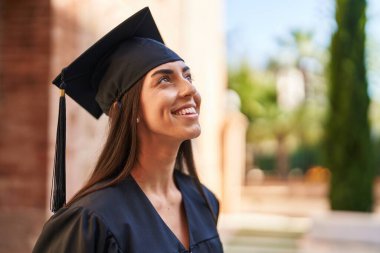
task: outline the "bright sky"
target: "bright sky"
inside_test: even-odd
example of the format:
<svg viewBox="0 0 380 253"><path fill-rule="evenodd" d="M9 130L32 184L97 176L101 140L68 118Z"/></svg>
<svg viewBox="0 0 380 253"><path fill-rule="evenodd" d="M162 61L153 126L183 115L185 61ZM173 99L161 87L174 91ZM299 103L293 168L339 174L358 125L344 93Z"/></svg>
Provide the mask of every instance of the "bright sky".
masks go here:
<svg viewBox="0 0 380 253"><path fill-rule="evenodd" d="M286 37L294 29L313 32L316 40L317 46L324 48L329 45L331 34L335 28L334 15L334 0L226 0L226 24L227 28L228 56L229 64L233 65L239 62L242 58L246 58L254 67L260 68L264 67L267 59L277 52L278 44L277 39ZM380 0L368 0L367 25L368 37L375 45L376 53L380 51ZM380 62L377 60L377 73L370 74L370 93L380 99Z"/></svg>

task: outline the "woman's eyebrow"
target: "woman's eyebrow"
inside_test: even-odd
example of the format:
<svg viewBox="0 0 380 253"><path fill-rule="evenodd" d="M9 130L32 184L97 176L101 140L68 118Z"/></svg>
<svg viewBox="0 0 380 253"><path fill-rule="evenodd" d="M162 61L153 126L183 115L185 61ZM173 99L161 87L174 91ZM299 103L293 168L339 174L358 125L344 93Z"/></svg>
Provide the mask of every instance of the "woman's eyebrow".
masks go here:
<svg viewBox="0 0 380 253"><path fill-rule="evenodd" d="M185 72L191 69L187 66L185 66L184 68L183 66L182 72Z"/></svg>
<svg viewBox="0 0 380 253"><path fill-rule="evenodd" d="M153 77L158 74L165 74L169 75L174 73L174 71L170 69L161 69L156 71L150 76Z"/></svg>
<svg viewBox="0 0 380 253"><path fill-rule="evenodd" d="M160 74L164 74L169 75L174 73L174 71L170 69L161 69L156 71L150 76L153 77L156 75ZM186 66L182 68L182 72L185 72L190 70L191 69L187 66Z"/></svg>

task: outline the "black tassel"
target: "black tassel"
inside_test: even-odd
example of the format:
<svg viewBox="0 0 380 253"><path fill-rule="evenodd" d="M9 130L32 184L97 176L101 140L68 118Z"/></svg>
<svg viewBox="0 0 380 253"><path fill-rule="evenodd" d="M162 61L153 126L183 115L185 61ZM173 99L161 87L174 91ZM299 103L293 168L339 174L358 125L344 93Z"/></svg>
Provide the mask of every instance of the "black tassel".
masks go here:
<svg viewBox="0 0 380 253"><path fill-rule="evenodd" d="M54 166L52 182L52 187L50 201L50 207L51 211L55 213L62 207L66 204L66 179L65 166L66 132L66 108L65 95L64 84L62 81L61 88L61 94L59 104L59 113L57 129L56 142L55 151Z"/></svg>

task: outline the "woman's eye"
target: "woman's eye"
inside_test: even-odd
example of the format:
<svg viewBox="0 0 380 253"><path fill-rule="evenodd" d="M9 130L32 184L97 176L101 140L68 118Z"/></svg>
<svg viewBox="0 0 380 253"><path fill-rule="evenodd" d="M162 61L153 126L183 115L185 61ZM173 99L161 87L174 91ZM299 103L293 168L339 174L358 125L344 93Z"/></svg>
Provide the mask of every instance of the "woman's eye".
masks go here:
<svg viewBox="0 0 380 253"><path fill-rule="evenodd" d="M159 83L171 82L170 81L170 79L166 76L164 76L159 79Z"/></svg>
<svg viewBox="0 0 380 253"><path fill-rule="evenodd" d="M194 81L193 80L191 75L188 75L184 77L190 82Z"/></svg>

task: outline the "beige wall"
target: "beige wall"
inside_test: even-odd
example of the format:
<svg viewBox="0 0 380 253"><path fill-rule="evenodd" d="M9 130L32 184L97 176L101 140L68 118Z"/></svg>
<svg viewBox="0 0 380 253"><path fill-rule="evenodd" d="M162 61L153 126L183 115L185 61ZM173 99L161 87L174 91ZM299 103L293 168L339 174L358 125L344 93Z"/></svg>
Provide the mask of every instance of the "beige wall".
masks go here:
<svg viewBox="0 0 380 253"><path fill-rule="evenodd" d="M104 34L131 15L145 6L149 6L167 45L181 55L192 69L196 84L203 98L201 113L202 135L195 142L195 154L199 173L204 183L220 197L221 191L221 127L223 120L223 108L226 79L225 45L223 27L223 2L218 0L203 1L197 0L191 0L120 1L84 0L80 1L70 0L52 0L54 14L53 31L52 78L60 72L61 68L67 65L84 50ZM69 198L80 188L92 169L100 152L102 144L106 135L107 117L103 116L97 121L68 97L67 104L67 190ZM49 138L49 158L48 165L53 164L53 158L57 117L58 91L55 87L50 87ZM48 178L50 183L51 174Z"/></svg>

